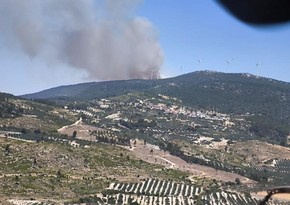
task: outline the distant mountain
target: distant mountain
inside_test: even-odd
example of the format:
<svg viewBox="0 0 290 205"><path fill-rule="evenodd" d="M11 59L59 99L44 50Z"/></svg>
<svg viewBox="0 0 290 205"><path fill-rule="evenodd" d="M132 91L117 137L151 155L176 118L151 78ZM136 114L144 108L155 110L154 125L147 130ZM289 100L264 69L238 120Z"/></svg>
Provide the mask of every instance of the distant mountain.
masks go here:
<svg viewBox="0 0 290 205"><path fill-rule="evenodd" d="M206 71L200 71L176 77L168 80L171 86L163 87L160 92L177 97L187 104L207 108L217 109L229 113L241 114L246 113L265 114L269 114L269 111L272 111L271 115L274 113L281 113L281 108L283 112L290 112L289 101L290 103L290 84L272 79L260 77L249 74L230 74Z"/></svg>
<svg viewBox="0 0 290 205"><path fill-rule="evenodd" d="M35 93L22 96L29 99L51 99L74 100L80 100L82 101L112 97L132 92L141 92L153 94L162 94L172 96L178 98L188 105L220 110L224 112L266 114L270 111L277 114L284 112L290 112L289 101L290 103L290 84L275 80L242 73L242 74L225 73L208 71L199 71L171 78L155 80L129 80L117 81L95 82L64 86L54 88Z"/></svg>
<svg viewBox="0 0 290 205"><path fill-rule="evenodd" d="M5 99L9 98L17 98L17 97L11 94L7 93L0 92L0 101L6 100L4 99L7 98Z"/></svg>
<svg viewBox="0 0 290 205"><path fill-rule="evenodd" d="M14 104L11 103L12 98L13 99L16 99L16 97L11 94L5 93L1 93L0 91L0 118L8 117L17 116L19 113Z"/></svg>
<svg viewBox="0 0 290 205"><path fill-rule="evenodd" d="M29 99L54 99L75 100L90 100L95 99L115 96L131 92L138 91L143 91L152 89L152 85L157 85L160 83L158 80L154 81L148 80L126 80L122 81L113 81L97 82L85 83L73 85L62 86L42 91L37 93L29 94L20 96Z"/></svg>

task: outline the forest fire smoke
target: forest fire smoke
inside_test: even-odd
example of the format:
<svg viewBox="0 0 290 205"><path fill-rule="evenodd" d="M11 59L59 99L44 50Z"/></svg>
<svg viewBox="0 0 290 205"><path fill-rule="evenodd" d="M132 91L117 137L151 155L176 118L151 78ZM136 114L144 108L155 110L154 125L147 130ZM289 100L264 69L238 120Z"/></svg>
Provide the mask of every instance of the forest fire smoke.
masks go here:
<svg viewBox="0 0 290 205"><path fill-rule="evenodd" d="M85 70L91 79L100 80L133 79L137 78L144 79L158 78L160 69L163 62L163 54L159 43L157 34L151 22L144 18L134 16L134 10L140 2L139 0L43 0L0 0L0 35L11 48L16 49L29 57L43 60L49 63L51 60L70 67Z"/></svg>

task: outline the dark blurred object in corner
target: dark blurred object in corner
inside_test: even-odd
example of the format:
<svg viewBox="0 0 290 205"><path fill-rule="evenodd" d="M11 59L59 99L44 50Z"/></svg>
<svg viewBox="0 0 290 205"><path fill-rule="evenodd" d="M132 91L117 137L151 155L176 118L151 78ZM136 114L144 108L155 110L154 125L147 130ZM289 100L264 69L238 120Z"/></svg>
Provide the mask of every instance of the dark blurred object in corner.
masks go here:
<svg viewBox="0 0 290 205"><path fill-rule="evenodd" d="M267 25L274 24L285 23L290 21L290 0L217 0L220 4L224 6L227 10L240 20L248 24L261 25Z"/></svg>

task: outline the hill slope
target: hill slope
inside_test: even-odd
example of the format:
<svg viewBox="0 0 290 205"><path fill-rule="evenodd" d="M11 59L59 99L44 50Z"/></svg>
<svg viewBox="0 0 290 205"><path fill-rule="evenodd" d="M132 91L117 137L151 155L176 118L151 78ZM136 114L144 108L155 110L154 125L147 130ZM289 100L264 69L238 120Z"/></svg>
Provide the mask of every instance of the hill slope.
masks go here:
<svg viewBox="0 0 290 205"><path fill-rule="evenodd" d="M259 77L248 74L230 74L206 71L199 71L172 78L156 80L132 80L118 81L96 82L58 87L32 94L25 95L21 97L32 99L54 99L77 100L85 101L86 100L98 99L116 96L132 92L143 92L153 94L162 94L175 97L181 100L187 105L220 110L222 112L242 114L247 112L257 114L270 114L280 115L281 118L290 117L284 114L290 111L289 103L290 99L290 84L276 80Z"/></svg>

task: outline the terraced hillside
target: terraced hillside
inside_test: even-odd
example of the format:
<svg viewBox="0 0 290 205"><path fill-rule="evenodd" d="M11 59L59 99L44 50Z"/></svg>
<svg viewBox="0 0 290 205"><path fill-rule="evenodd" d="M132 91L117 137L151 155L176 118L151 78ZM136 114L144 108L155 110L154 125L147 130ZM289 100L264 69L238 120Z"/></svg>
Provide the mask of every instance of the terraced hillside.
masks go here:
<svg viewBox="0 0 290 205"><path fill-rule="evenodd" d="M112 146L99 143L92 143L81 146L77 148L70 143L61 143L56 141L48 142L27 141L20 139L13 139L0 135L0 198L11 199L26 199L34 198L38 199L63 201L76 199L100 192L108 186L110 182L135 181L152 176L164 179L170 178L181 181L187 178L187 173L176 170L163 170L162 166L147 163L135 157L127 150L116 146Z"/></svg>
<svg viewBox="0 0 290 205"><path fill-rule="evenodd" d="M77 118L73 114L62 108L58 106L51 104L45 104L38 102L23 99L13 96L14 95L2 94L0 92L0 131L16 131L25 133L31 131L54 132L61 126L74 122Z"/></svg>
<svg viewBox="0 0 290 205"><path fill-rule="evenodd" d="M210 166L215 169L235 173L259 182L264 182L283 183L285 186L288 182L285 175L278 174L278 178L271 171L271 174L264 172L261 166L268 166L265 161L281 157L279 153L282 148L281 146L262 143L256 144L260 138L256 133L251 130L253 122L246 120L250 115L238 115L222 113L212 110L207 110L186 106L179 99L159 94L158 96L147 95L143 93L131 93L129 94L106 99L94 100L89 102L69 103L65 106L68 111L81 117L83 125L88 124L93 127L89 129L80 129L78 133L77 138L95 139L96 141L111 144L117 144L127 146L132 146L131 141L137 138L142 141L156 145L159 149L181 158L188 163ZM268 155L267 152L276 146L277 151L269 157L262 157ZM269 148L255 154L255 150L259 150L259 146ZM73 133L73 129L78 130L78 127L71 128L67 133L61 132L61 134L66 134ZM284 148L284 157L290 153L288 148ZM246 150L238 149L238 144L242 148L252 146ZM81 135L88 130L86 137ZM249 160L252 158L256 160Z"/></svg>
<svg viewBox="0 0 290 205"><path fill-rule="evenodd" d="M5 94L0 94L0 158L0 202L18 204L22 203L73 204L89 203L106 204L244 204L257 204L257 199L251 197L250 193L265 191L267 187L289 185L290 129L288 119L289 84L246 74L226 74L204 71L168 79L149 81L138 80L92 83L63 87L61 93L57 88L52 90L50 100L28 100Z"/></svg>
<svg viewBox="0 0 290 205"><path fill-rule="evenodd" d="M215 187L207 188L202 187L191 184L181 183L177 183L173 181L165 181L151 178L139 183L111 183L109 187L100 194L87 198L82 198L81 201L87 203L102 204L106 203L111 204L118 204L122 205L129 204L151 205L155 204L162 205L190 205L203 204L236 205L236 204L243 205L257 205L260 201L248 195L220 190ZM268 204L285 204L282 202L278 202L272 201Z"/></svg>
<svg viewBox="0 0 290 205"><path fill-rule="evenodd" d="M133 92L139 92L156 98L159 94L179 99L184 106L194 107L205 110L212 110L227 114L242 115L247 115L247 120L251 122L251 132L258 136L276 144L280 144L284 146L287 144L287 138L290 128L290 117L288 113L290 112L290 87L289 83L279 81L248 74L231 74L208 71L199 71L179 76L172 78L156 80L139 80L117 81L88 83L69 86L64 86L47 90L38 93L22 96L31 99L57 99L61 101L85 101L100 100L103 98L110 98L116 96L126 95Z"/></svg>

